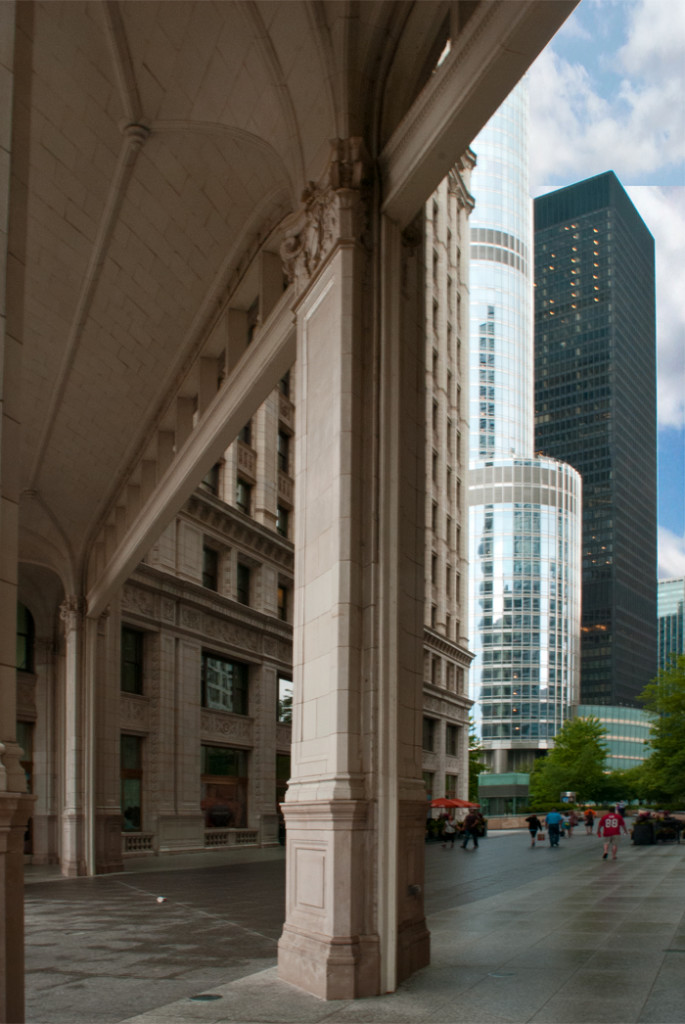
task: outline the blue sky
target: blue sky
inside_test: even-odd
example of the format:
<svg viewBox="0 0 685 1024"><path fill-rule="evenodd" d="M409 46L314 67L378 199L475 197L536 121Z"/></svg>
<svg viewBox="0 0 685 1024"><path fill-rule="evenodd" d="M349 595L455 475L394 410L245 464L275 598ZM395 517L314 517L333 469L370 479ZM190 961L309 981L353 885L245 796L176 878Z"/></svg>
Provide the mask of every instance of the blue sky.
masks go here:
<svg viewBox="0 0 685 1024"><path fill-rule="evenodd" d="M613 169L655 239L657 300L658 462L659 577L685 576L685 0L582 0L531 69L531 187L534 195Z"/></svg>

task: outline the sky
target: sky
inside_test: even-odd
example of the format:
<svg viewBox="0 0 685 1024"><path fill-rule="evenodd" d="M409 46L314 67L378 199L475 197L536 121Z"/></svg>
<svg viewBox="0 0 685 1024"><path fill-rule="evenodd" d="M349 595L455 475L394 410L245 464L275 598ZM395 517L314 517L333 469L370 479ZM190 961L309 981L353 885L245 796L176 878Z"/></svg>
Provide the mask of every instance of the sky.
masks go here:
<svg viewBox="0 0 685 1024"><path fill-rule="evenodd" d="M531 188L534 196L613 169L655 239L657 318L657 373L659 578L685 576L685 0L582 0L530 70Z"/></svg>

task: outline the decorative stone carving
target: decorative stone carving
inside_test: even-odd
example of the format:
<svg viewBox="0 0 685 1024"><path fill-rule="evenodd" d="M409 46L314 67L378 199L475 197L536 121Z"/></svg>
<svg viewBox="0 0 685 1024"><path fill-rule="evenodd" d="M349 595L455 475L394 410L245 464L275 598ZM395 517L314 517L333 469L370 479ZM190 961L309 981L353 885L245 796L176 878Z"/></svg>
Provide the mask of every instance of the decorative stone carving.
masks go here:
<svg viewBox="0 0 685 1024"><path fill-rule="evenodd" d="M252 718L204 709L201 715L201 735L203 739L220 739L227 742L234 742L244 745L253 745L254 741L253 737L254 727Z"/></svg>
<svg viewBox="0 0 685 1024"><path fill-rule="evenodd" d="M170 623L175 622L175 616L176 604L174 600L170 598L162 598L160 605L160 615L163 621Z"/></svg>
<svg viewBox="0 0 685 1024"><path fill-rule="evenodd" d="M180 621L182 626L197 632L202 629L202 616L200 612L195 609L186 606L182 606L180 612Z"/></svg>
<svg viewBox="0 0 685 1024"><path fill-rule="evenodd" d="M123 587L122 596L122 609L130 610L151 617L155 615L155 594L135 586L127 585Z"/></svg>
<svg viewBox="0 0 685 1024"><path fill-rule="evenodd" d="M302 208L290 218L285 230L285 239L280 249L287 278L304 288L322 265L340 238L350 238L365 244L368 219L364 192L368 163L361 137L331 140L331 158L324 180L318 183L310 182L302 195Z"/></svg>
<svg viewBox="0 0 685 1024"><path fill-rule="evenodd" d="M128 695L122 693L120 701L120 720L121 728L133 728L140 731L148 731L149 727L149 703L147 699Z"/></svg>
<svg viewBox="0 0 685 1024"><path fill-rule="evenodd" d="M72 595L64 599L59 608L60 618L64 625L64 629L65 635L77 629L83 617L84 611L84 601L82 597Z"/></svg>

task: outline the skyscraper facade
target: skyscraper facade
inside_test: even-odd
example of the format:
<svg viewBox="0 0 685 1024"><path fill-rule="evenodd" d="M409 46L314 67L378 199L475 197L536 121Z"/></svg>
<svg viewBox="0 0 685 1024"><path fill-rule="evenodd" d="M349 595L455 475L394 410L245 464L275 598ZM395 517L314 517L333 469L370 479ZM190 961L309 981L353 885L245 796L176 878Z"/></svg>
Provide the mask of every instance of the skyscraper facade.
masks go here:
<svg viewBox="0 0 685 1024"><path fill-rule="evenodd" d="M583 536L581 666L581 700L588 704L631 704L656 671L656 432L654 241L613 171L535 199L535 321L536 449L569 462L583 477Z"/></svg>
<svg viewBox="0 0 685 1024"><path fill-rule="evenodd" d="M478 157L471 184L476 203L471 219L470 314L470 381L471 431L469 489L470 579L470 642L475 654L471 672L471 694L476 703L474 711L487 761L496 773L527 769L539 750L547 748L562 725L576 696L579 619L580 477L572 468L552 458L534 458L532 283L532 210L528 187L528 102L526 82L516 87L472 145Z"/></svg>
<svg viewBox="0 0 685 1024"><path fill-rule="evenodd" d="M658 665L659 669L667 667L671 656L685 653L685 577L659 580L657 588L658 642Z"/></svg>

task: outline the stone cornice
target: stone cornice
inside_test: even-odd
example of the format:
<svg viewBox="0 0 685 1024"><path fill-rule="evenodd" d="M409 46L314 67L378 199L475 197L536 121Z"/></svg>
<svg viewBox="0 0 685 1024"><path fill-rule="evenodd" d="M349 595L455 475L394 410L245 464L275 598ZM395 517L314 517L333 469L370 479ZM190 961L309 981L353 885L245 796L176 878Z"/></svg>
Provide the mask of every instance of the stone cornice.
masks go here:
<svg viewBox="0 0 685 1024"><path fill-rule="evenodd" d="M250 551L263 560L268 560L293 575L294 547L291 541L281 537L269 529L210 494L205 495L198 491L187 501L181 514L185 514L200 522L231 545L239 546L243 551Z"/></svg>
<svg viewBox="0 0 685 1024"><path fill-rule="evenodd" d="M461 666L468 668L475 655L475 654L460 646L431 630L424 627L423 645L427 649L433 651L449 658Z"/></svg>
<svg viewBox="0 0 685 1024"><path fill-rule="evenodd" d="M125 585L121 594L121 606L124 619L128 612L139 621L160 628L169 628L177 632L204 636L207 619L219 621L262 638L261 648L274 643L292 645L292 625L273 616L267 615L229 598L224 597L197 584L171 577L167 572L142 563ZM177 602L181 610L185 609L188 615L176 614L173 623L160 615L157 598ZM143 607L133 596L136 591L146 594L149 601L149 608ZM191 625L192 617L199 615L203 621L196 626ZM214 637L214 633L207 631L207 641ZM281 657L274 653L275 660L282 661Z"/></svg>

